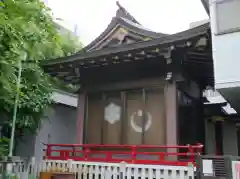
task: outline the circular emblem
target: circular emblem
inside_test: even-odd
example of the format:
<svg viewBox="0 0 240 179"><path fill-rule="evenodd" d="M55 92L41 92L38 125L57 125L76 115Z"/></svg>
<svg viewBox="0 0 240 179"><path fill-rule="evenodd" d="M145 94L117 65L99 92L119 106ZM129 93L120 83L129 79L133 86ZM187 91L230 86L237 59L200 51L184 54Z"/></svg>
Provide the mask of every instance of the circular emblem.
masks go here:
<svg viewBox="0 0 240 179"><path fill-rule="evenodd" d="M150 126L151 128L152 122L152 117L150 113L148 111L146 114L146 123L144 127L143 129L143 127L138 125L137 123L136 125L135 118L136 116L141 117L142 117L142 111L140 110L137 111L139 112L135 112L131 115L130 119L131 118L130 120L131 126L134 130L135 131L139 133L143 133L141 132L145 131L149 130Z"/></svg>

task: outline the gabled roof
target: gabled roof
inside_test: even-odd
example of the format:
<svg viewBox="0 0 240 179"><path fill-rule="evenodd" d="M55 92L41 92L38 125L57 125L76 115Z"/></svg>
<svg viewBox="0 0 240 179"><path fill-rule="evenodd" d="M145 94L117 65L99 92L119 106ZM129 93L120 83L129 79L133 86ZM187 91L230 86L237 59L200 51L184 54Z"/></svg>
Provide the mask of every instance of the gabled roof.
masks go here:
<svg viewBox="0 0 240 179"><path fill-rule="evenodd" d="M150 51L155 49L162 48L166 48L180 43L187 43L187 41L191 41L191 39L195 39L196 37L200 37L205 35L210 29L209 23L205 23L205 24L199 26L182 32L177 33L172 35L164 36L161 38L139 42L138 42L131 44L124 44L118 47L114 47L110 48L95 50L90 52L80 53L76 53L70 56L64 57L62 57L55 59L43 61L41 65L44 67L53 66L63 64L69 64L73 62L78 63L90 62L92 60L104 58L110 55L117 55L124 52L127 53L138 52L145 49ZM79 65L79 68L83 66Z"/></svg>
<svg viewBox="0 0 240 179"><path fill-rule="evenodd" d="M117 2L118 10L116 11L116 15L112 20L106 29L94 40L88 45L80 51L78 53L86 52L96 50L98 50L107 46L111 45L112 46L124 43L124 39L126 41L126 38L130 39L126 43L130 43L140 41L144 41L163 37L167 35L167 34L160 33L154 32L143 27L126 9Z"/></svg>
<svg viewBox="0 0 240 179"><path fill-rule="evenodd" d="M45 72L66 82L74 84L79 84L80 76L80 71L81 71L87 68L100 68L115 65L121 63L127 63L130 61L136 61L140 59L145 59L156 58L163 59L164 54L168 53L170 49L175 47L184 48L194 51L195 48L201 47L201 43L206 40L210 33L209 22L200 26L178 33L171 35L165 36L161 38L129 44L123 44L116 47L106 48L83 53L76 53L70 56L50 60L42 61L41 65ZM208 50L206 55L200 49L200 62L198 55L193 57L193 61L189 60L186 64L188 64L185 70L188 69L193 73L196 73L196 75L200 75L202 79L206 79L206 83L210 86L214 84L214 79L213 72L211 51Z"/></svg>
<svg viewBox="0 0 240 179"><path fill-rule="evenodd" d="M166 65L166 58L170 54L182 49L189 51L188 58L179 59L176 63L181 63L184 59L184 70L188 71L195 78L205 85L213 85L214 83L213 68L210 39L210 27L208 23L171 35L153 32L142 27L137 20L126 11L123 7L118 4L119 7L115 16L105 31L97 38L81 51L66 57L62 57L57 59L42 61L41 65L46 72L53 76L65 81L65 82L75 84L81 84L80 79L80 75L83 82L84 75L82 75L86 70L94 72L97 69L102 69L119 65L123 65L131 62L135 63L135 61L143 60L158 59L162 65Z"/></svg>

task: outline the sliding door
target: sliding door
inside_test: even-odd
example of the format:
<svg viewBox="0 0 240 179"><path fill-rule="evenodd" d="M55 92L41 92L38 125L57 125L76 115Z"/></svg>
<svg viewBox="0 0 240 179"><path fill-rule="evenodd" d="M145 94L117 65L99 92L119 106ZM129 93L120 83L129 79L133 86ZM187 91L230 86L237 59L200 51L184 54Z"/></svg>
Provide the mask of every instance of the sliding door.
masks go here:
<svg viewBox="0 0 240 179"><path fill-rule="evenodd" d="M162 89L147 90L143 89L138 90L124 91L111 92L98 94L89 95L88 109L87 130L87 143L106 144L124 144L137 145L141 144L156 145L165 145L165 120L164 97L164 90Z"/></svg>
<svg viewBox="0 0 240 179"><path fill-rule="evenodd" d="M164 90L162 89L156 89L152 90L146 90L145 93L146 97L145 108L145 130L143 136L143 143L149 145L165 145L165 136L166 132L165 128L166 124L165 117L164 98Z"/></svg>
<svg viewBox="0 0 240 179"><path fill-rule="evenodd" d="M104 107L103 126L103 144L120 144L121 136L121 131L122 111L122 105L120 92L110 92L112 93L107 93L103 95L104 97L103 99L104 103Z"/></svg>
<svg viewBox="0 0 240 179"><path fill-rule="evenodd" d="M91 144L100 144L102 143L103 127L104 106L103 98L101 93L97 94L96 92L96 94L92 94L88 95L88 105L87 118L86 122L87 124L85 129L86 139L86 143Z"/></svg>
<svg viewBox="0 0 240 179"><path fill-rule="evenodd" d="M135 91L131 91L127 92L126 99L127 108L126 111L126 119L125 119L127 122L125 124L124 132L127 133L126 138L126 144L137 145L142 144L142 135L143 115L143 101L142 90L139 90Z"/></svg>

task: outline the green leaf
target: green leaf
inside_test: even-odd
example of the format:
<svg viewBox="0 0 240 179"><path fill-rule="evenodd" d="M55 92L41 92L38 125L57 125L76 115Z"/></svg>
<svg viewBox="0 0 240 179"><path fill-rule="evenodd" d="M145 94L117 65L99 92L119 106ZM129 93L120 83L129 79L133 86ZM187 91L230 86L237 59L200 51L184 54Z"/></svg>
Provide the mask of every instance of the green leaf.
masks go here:
<svg viewBox="0 0 240 179"><path fill-rule="evenodd" d="M19 131L26 131L36 132L40 125L44 115L45 111L49 108L52 103L51 97L52 93L52 87L60 87L67 90L75 88L72 86L68 86L56 79L51 79L48 75L44 74L39 64L40 61L55 58L73 53L80 49L83 45L70 33L60 33L57 28L56 24L53 20L51 10L44 5L40 0L5 0L0 2L0 86L0 112L9 116L9 121L7 121L6 126L11 127L11 122L15 100L16 93L19 92L18 110L16 124L16 137L19 138ZM18 91L16 86L20 59L22 62L22 71L20 88ZM0 155L6 150L0 147ZM23 58L27 52L27 59ZM0 142L7 142L0 138Z"/></svg>

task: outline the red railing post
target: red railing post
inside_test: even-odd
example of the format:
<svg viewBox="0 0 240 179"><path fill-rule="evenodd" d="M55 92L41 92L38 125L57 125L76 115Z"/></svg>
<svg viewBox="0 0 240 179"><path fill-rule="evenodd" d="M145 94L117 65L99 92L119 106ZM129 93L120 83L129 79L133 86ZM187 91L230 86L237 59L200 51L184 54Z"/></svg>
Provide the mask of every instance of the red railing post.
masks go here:
<svg viewBox="0 0 240 179"><path fill-rule="evenodd" d="M165 153L163 153L161 152L159 159L160 161L164 161L165 159Z"/></svg>
<svg viewBox="0 0 240 179"><path fill-rule="evenodd" d="M200 154L201 154L203 149L203 145L201 143L197 143L197 148L196 152Z"/></svg>
<svg viewBox="0 0 240 179"><path fill-rule="evenodd" d="M86 160L88 160L88 156L90 151L87 145L85 148L84 146L84 160L88 161Z"/></svg>
<svg viewBox="0 0 240 179"><path fill-rule="evenodd" d="M60 151L59 153L59 157L62 159L66 160L65 155L65 151Z"/></svg>
<svg viewBox="0 0 240 179"><path fill-rule="evenodd" d="M72 155L70 156L75 157L76 155L76 151L75 146L71 147L73 148L72 151Z"/></svg>
<svg viewBox="0 0 240 179"><path fill-rule="evenodd" d="M197 143L196 155L198 162L200 160L200 156L203 151L203 145L201 143Z"/></svg>
<svg viewBox="0 0 240 179"><path fill-rule="evenodd" d="M105 157L106 162L107 162L111 161L112 157L112 156L111 152L107 151L106 154L106 159Z"/></svg>
<svg viewBox="0 0 240 179"><path fill-rule="evenodd" d="M193 146L189 145L188 146L188 150L189 162L194 162L195 161L194 158L194 150Z"/></svg>
<svg viewBox="0 0 240 179"><path fill-rule="evenodd" d="M135 163L137 158L137 146L133 145L135 146L131 146L132 154L132 163Z"/></svg>
<svg viewBox="0 0 240 179"><path fill-rule="evenodd" d="M51 147L48 143L46 146L47 146L46 152L45 156L46 154L46 158L51 157Z"/></svg>
<svg viewBox="0 0 240 179"><path fill-rule="evenodd" d="M66 160L68 160L70 155L70 151L65 151L64 154Z"/></svg>

